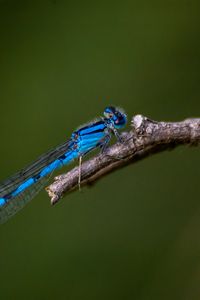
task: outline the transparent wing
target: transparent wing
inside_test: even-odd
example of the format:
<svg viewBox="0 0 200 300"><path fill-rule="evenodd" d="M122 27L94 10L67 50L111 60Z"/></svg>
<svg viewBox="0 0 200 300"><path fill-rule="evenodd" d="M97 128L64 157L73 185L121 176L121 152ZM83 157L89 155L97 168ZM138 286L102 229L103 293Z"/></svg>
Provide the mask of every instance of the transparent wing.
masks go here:
<svg viewBox="0 0 200 300"><path fill-rule="evenodd" d="M35 161L0 184L0 199L7 195L13 191L21 184L28 179L36 175L44 168L58 158L65 154L66 152L71 151L69 146L71 141L69 140L64 143L53 149L41 156ZM6 221L17 212L22 208L44 187L52 174L41 178L25 190L19 194L8 199L6 203L0 209L0 223L4 223Z"/></svg>
<svg viewBox="0 0 200 300"><path fill-rule="evenodd" d="M14 197L4 206L0 208L0 224L4 223L5 222L16 213L20 210L37 194L45 185L49 179L50 176L43 178L26 190L18 195L19 196Z"/></svg>
<svg viewBox="0 0 200 300"><path fill-rule="evenodd" d="M71 140L69 140L64 143L42 155L35 161L12 176L8 178L8 179L0 183L0 198L8 194L14 190L18 186L27 179L37 174L46 166L61 156L68 151Z"/></svg>

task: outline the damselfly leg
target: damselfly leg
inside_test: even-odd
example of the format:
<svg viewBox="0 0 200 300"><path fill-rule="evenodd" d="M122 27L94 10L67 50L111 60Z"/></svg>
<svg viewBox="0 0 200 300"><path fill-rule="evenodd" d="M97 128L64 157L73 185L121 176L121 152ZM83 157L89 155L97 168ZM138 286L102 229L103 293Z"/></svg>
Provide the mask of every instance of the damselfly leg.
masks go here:
<svg viewBox="0 0 200 300"><path fill-rule="evenodd" d="M82 156L80 156L79 159L79 172L78 183L79 191L81 191L81 174L82 160Z"/></svg>

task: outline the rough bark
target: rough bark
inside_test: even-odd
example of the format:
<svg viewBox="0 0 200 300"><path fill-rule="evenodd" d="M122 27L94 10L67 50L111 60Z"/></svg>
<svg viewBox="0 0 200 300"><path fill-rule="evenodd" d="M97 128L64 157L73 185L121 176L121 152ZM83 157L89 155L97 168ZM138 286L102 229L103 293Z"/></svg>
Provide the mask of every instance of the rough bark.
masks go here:
<svg viewBox="0 0 200 300"><path fill-rule="evenodd" d="M157 122L141 115L137 115L132 118L131 127L133 128L128 132L123 132L121 136L123 141L122 143L117 143L110 147L103 153L97 155L82 164L81 171L81 187L94 184L98 180L104 176L116 170L126 166L153 154L166 150L170 150L180 145L184 145L188 144L192 146L196 146L200 145L200 119L191 118L180 122ZM78 188L78 181L79 171L78 167L75 167L66 174L61 175L55 178L55 181L48 187L46 189L51 199L51 204L55 204L62 197L67 193L74 191Z"/></svg>

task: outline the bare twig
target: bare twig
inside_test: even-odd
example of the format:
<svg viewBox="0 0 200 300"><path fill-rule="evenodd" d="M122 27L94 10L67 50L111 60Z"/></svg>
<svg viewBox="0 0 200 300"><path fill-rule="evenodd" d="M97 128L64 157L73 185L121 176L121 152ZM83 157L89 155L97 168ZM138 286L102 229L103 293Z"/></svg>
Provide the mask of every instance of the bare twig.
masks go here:
<svg viewBox="0 0 200 300"><path fill-rule="evenodd" d="M141 115L137 115L133 117L131 122L132 128L129 132L123 132L122 135L123 143L118 143L107 149L105 153L102 153L83 163L81 169L81 186L94 184L99 179L115 170L135 162L155 153L172 149L179 145L187 144L195 146L200 145L200 119L187 119L181 122L157 122L149 119ZM55 178L55 181L48 187L46 189L51 199L51 203L54 204L65 194L78 189L78 179L79 177L78 166L66 173Z"/></svg>

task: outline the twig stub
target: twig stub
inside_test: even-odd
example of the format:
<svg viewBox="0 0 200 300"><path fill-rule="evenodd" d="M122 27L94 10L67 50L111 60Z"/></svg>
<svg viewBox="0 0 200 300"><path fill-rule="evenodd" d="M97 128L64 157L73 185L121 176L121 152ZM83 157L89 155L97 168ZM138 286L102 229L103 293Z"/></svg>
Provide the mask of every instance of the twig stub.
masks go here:
<svg viewBox="0 0 200 300"><path fill-rule="evenodd" d="M120 143L117 143L110 147L103 153L97 155L82 164L81 171L81 186L94 184L98 180L104 176L118 169L142 159L155 153L174 148L179 145L188 144L193 146L200 144L200 119L187 119L181 122L157 122L141 115L137 115L132 118L131 125L132 129L128 132L123 132L121 136L124 142ZM64 194L74 191L78 188L78 181L79 175L78 168L76 167L67 173L56 177L54 182L49 186L46 189L51 199L51 204L57 203Z"/></svg>

